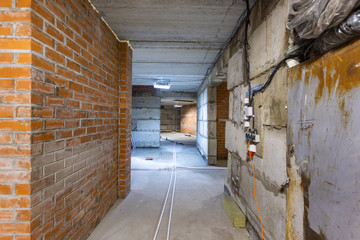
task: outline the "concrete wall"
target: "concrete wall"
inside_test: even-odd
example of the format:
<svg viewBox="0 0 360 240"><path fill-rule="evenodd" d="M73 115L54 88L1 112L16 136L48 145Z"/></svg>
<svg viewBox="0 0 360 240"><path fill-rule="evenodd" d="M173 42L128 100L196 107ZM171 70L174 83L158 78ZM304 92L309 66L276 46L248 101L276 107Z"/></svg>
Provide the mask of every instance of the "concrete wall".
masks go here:
<svg viewBox="0 0 360 240"><path fill-rule="evenodd" d="M193 105L183 105L181 109L181 132L184 133L195 135L197 134L197 128L196 130L197 124L197 105L195 104Z"/></svg>
<svg viewBox="0 0 360 240"><path fill-rule="evenodd" d="M216 88L210 87L210 86L205 88L200 92L198 93L197 112L197 147L202 155L206 158L209 164L216 164L217 157L216 156L216 143L217 145L216 136Z"/></svg>
<svg viewBox="0 0 360 240"><path fill-rule="evenodd" d="M290 239L358 239L360 234L359 207L360 191L359 187L360 177L359 153L360 135L360 129L358 125L360 116L360 73L358 65L360 61L360 40L341 49L329 53L318 59L304 63L290 70L289 77L289 127L288 131L289 149L289 174L292 180L288 193L288 219L289 225L288 236L295 236Z"/></svg>
<svg viewBox="0 0 360 240"><path fill-rule="evenodd" d="M130 148L131 74L132 50L128 44L119 42L88 1L83 0L61 1L1 1L0 72L0 217L0 239L86 239L87 237L117 199L126 195L130 188Z"/></svg>
<svg viewBox="0 0 360 240"><path fill-rule="evenodd" d="M160 108L161 106L160 97L152 96L148 96L140 97L137 93L137 97L133 96L132 117L132 133L135 141L136 147L160 147ZM146 96L148 93L145 93Z"/></svg>
<svg viewBox="0 0 360 240"><path fill-rule="evenodd" d="M286 167L287 145L286 135L287 131L287 73L286 68L282 68L277 74L269 88L262 94L256 95L254 99L255 125L261 137L261 141L257 146L257 151L253 159L256 179L255 184L257 197L262 217L264 229L264 239L285 239L286 227L286 194L279 191L280 187L287 179ZM237 39L242 39L244 27L243 25L237 36L234 37L228 67L228 78L227 87L230 92L229 109L229 119L226 123L226 147L229 152L229 159L228 163L229 171L227 183L232 195L258 233L261 235L260 221L258 211L253 194L252 171L251 165L247 158L247 142L245 138L246 130L243 126L243 101L248 90L247 84L244 80L243 50L242 45L236 43ZM251 27L249 32L250 56L250 73L251 83L253 87L265 82L270 74L269 68L282 60L284 52L288 49L288 34L285 26L289 1L258 1L252 10L251 17Z"/></svg>
<svg viewBox="0 0 360 240"><path fill-rule="evenodd" d="M182 108L174 108L174 106L161 106L161 131L172 131L179 132L180 130L181 109Z"/></svg>

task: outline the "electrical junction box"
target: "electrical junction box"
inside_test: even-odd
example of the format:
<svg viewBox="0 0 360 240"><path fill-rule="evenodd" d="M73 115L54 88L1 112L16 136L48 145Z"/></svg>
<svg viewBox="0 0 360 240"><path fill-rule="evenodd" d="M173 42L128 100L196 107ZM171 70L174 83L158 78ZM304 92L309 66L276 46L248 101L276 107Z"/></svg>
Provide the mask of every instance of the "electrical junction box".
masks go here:
<svg viewBox="0 0 360 240"><path fill-rule="evenodd" d="M249 117L252 117L253 115L253 108L251 107L246 107L245 109L244 107L245 113L245 115Z"/></svg>
<svg viewBox="0 0 360 240"><path fill-rule="evenodd" d="M259 143L260 141L260 135L255 135L254 141L255 143Z"/></svg>
<svg viewBox="0 0 360 240"><path fill-rule="evenodd" d="M256 151L256 145L252 144L249 146L249 151L253 153L257 152Z"/></svg>

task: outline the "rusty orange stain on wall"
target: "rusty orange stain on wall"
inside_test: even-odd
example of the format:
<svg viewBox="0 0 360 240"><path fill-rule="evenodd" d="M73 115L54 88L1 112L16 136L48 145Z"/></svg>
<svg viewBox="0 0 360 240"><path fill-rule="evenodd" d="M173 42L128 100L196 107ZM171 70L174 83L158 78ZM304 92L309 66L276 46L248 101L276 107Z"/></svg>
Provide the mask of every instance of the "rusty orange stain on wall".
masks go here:
<svg viewBox="0 0 360 240"><path fill-rule="evenodd" d="M325 89L330 94L336 86L336 93L340 96L352 89L360 85L360 40L357 41L339 50L332 51L316 59L308 61L300 65L289 70L289 75L291 80L302 80L302 72L305 71L305 83L308 84L313 79L318 79L319 85L316 91L317 96L316 99L316 103L322 96Z"/></svg>

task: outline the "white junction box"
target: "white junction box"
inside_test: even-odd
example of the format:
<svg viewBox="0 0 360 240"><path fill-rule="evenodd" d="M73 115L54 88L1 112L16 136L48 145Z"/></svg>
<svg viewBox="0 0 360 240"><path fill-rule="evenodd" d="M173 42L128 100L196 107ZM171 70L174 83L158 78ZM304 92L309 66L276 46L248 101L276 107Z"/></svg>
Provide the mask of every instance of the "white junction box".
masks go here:
<svg viewBox="0 0 360 240"><path fill-rule="evenodd" d="M246 116L251 117L253 116L253 108L251 107L246 107L245 109L244 107L245 114Z"/></svg>

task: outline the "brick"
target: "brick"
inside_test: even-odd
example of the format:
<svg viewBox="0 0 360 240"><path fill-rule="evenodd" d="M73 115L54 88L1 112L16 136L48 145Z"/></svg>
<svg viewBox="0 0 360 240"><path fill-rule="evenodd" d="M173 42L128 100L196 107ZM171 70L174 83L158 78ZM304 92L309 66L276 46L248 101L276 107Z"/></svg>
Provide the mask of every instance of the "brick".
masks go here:
<svg viewBox="0 0 360 240"><path fill-rule="evenodd" d="M30 149L26 147L22 147L6 146L0 146L0 156L29 156L30 154Z"/></svg>
<svg viewBox="0 0 360 240"><path fill-rule="evenodd" d="M28 93L20 93L8 94L4 93L0 95L0 102L5 103L30 103L30 94Z"/></svg>
<svg viewBox="0 0 360 240"><path fill-rule="evenodd" d="M59 141L55 142L50 142L45 144L45 153L53 152L59 150L64 149L64 141Z"/></svg>
<svg viewBox="0 0 360 240"><path fill-rule="evenodd" d="M13 140L12 133L6 133L0 132L0 144L8 144L12 143Z"/></svg>
<svg viewBox="0 0 360 240"><path fill-rule="evenodd" d="M14 196L16 197L5 197L7 198L0 197L0 208L13 208L11 207L18 208L29 208L30 206L30 198L28 197L20 197ZM1 230L0 233L1 235Z"/></svg>
<svg viewBox="0 0 360 240"><path fill-rule="evenodd" d="M13 55L15 54L11 53L0 53L0 63L12 63L13 61ZM1 26L0 28L0 34L1 32Z"/></svg>
<svg viewBox="0 0 360 240"><path fill-rule="evenodd" d="M66 109L58 109L57 108L56 113L57 118L71 118L73 117L73 113L72 110Z"/></svg>
<svg viewBox="0 0 360 240"><path fill-rule="evenodd" d="M73 51L69 48L59 43L57 43L56 46L56 50L66 56L70 58L74 57L73 56Z"/></svg>
<svg viewBox="0 0 360 240"><path fill-rule="evenodd" d="M30 223L0 223L0 234L9 234L14 233L21 234L30 233Z"/></svg>
<svg viewBox="0 0 360 240"><path fill-rule="evenodd" d="M16 7L19 8L29 8L31 5L31 0L16 0Z"/></svg>
<svg viewBox="0 0 360 240"><path fill-rule="evenodd" d="M31 128L30 122L27 120L0 120L0 130L4 130L21 131L29 131Z"/></svg>
<svg viewBox="0 0 360 240"><path fill-rule="evenodd" d="M64 65L65 61L65 57L54 51L48 48L46 50L46 56L53 60L54 61L60 64Z"/></svg>
<svg viewBox="0 0 360 240"><path fill-rule="evenodd" d="M45 166L44 167L44 172L45 176L48 175L49 175L64 169L64 161L62 160L60 161L58 161Z"/></svg>
<svg viewBox="0 0 360 240"><path fill-rule="evenodd" d="M65 41L64 40L64 36L60 33L62 32L60 32L54 28L48 25L46 29L46 33L47 33L61 42Z"/></svg>
<svg viewBox="0 0 360 240"><path fill-rule="evenodd" d="M0 3L0 7L9 7L9 9L12 5L12 0L2 0Z"/></svg>
<svg viewBox="0 0 360 240"><path fill-rule="evenodd" d="M33 108L32 113L34 117L36 117L49 118L54 116L54 110L53 108L43 107L35 107L37 108ZM52 104L46 103L46 105L50 105Z"/></svg>
<svg viewBox="0 0 360 240"><path fill-rule="evenodd" d="M21 64L31 64L32 62L32 55L29 53L17 53L16 63Z"/></svg>
<svg viewBox="0 0 360 240"><path fill-rule="evenodd" d="M30 144L31 142L31 135L28 133L16 133L15 136L15 143L18 144Z"/></svg>
<svg viewBox="0 0 360 240"><path fill-rule="evenodd" d="M30 195L30 185L28 184L17 184L15 187L15 191L16 195Z"/></svg>
<svg viewBox="0 0 360 240"><path fill-rule="evenodd" d="M83 86L79 84L72 82L70 84L70 89L75 90L73 91L83 92Z"/></svg>
<svg viewBox="0 0 360 240"><path fill-rule="evenodd" d="M72 98L73 94L73 92L72 91L65 88L58 88L57 93L57 95L63 97L68 98Z"/></svg>
<svg viewBox="0 0 360 240"><path fill-rule="evenodd" d="M30 22L31 18L30 12L28 11L18 11L14 12L10 11L6 11L4 12L0 12L0 22ZM8 0L4 0L6 1Z"/></svg>
<svg viewBox="0 0 360 240"><path fill-rule="evenodd" d="M31 25L28 25L25 24L21 25L16 25L16 26L15 34L18 36L31 36L32 30L32 29Z"/></svg>
<svg viewBox="0 0 360 240"><path fill-rule="evenodd" d="M14 108L9 106L10 107L4 106L0 106L0 118L6 118L13 117L14 115Z"/></svg>
<svg viewBox="0 0 360 240"><path fill-rule="evenodd" d="M0 221L11 221L13 218L13 211L11 210L0 210ZM10 239L12 240L12 238Z"/></svg>
<svg viewBox="0 0 360 240"><path fill-rule="evenodd" d="M45 120L45 129L56 129L63 128L64 126L64 121L62 120Z"/></svg>
<svg viewBox="0 0 360 240"><path fill-rule="evenodd" d="M68 43L65 45L74 51L78 53L80 53L80 47L74 42L67 38L66 42Z"/></svg>
<svg viewBox="0 0 360 240"><path fill-rule="evenodd" d="M42 130L43 128L43 121L41 120L33 120L31 123L31 130L35 131L36 130Z"/></svg>
<svg viewBox="0 0 360 240"><path fill-rule="evenodd" d="M31 217L30 219L30 210L16 210L15 212L16 220L19 221L30 221Z"/></svg>
<svg viewBox="0 0 360 240"><path fill-rule="evenodd" d="M0 67L0 76L3 78L22 78L31 77L30 72L30 68L28 67ZM1 39L0 41L0 48L1 46Z"/></svg>
<svg viewBox="0 0 360 240"><path fill-rule="evenodd" d="M25 79L23 80L19 79L15 82L17 82L16 90L31 90L31 80Z"/></svg>
<svg viewBox="0 0 360 240"><path fill-rule="evenodd" d="M30 159L14 159L14 169L19 170L30 170Z"/></svg>
<svg viewBox="0 0 360 240"><path fill-rule="evenodd" d="M67 63L67 67L77 72L80 72L80 68L81 69L79 64L76 64L75 62L68 60Z"/></svg>
<svg viewBox="0 0 360 240"><path fill-rule="evenodd" d="M32 59L32 63L33 65L51 72L54 72L55 68L54 69L54 64L53 64L42 58L34 57Z"/></svg>
<svg viewBox="0 0 360 240"><path fill-rule="evenodd" d="M49 22L54 23L54 15L43 7L41 4L35 1L35 3L33 0L32 5L32 9L42 17L49 21Z"/></svg>
<svg viewBox="0 0 360 240"><path fill-rule="evenodd" d="M18 118L22 118L31 117L31 107L17 107L16 110L16 115Z"/></svg>
<svg viewBox="0 0 360 240"><path fill-rule="evenodd" d="M64 99L59 97L54 97L46 96L45 100L45 104L48 106L64 106Z"/></svg>
<svg viewBox="0 0 360 240"><path fill-rule="evenodd" d="M5 39L0 39L0 49L9 49L30 50L31 48L31 40L29 39L15 39L7 38Z"/></svg>
<svg viewBox="0 0 360 240"><path fill-rule="evenodd" d="M54 139L54 133L52 132L44 132L46 133L34 134L33 137L33 143L42 142L44 142L49 141Z"/></svg>
<svg viewBox="0 0 360 240"><path fill-rule="evenodd" d="M13 90L14 88L14 80L8 80L2 79L4 80L0 80L0 90Z"/></svg>
<svg viewBox="0 0 360 240"><path fill-rule="evenodd" d="M0 184L0 194L7 195L12 194L12 185L4 184Z"/></svg>

